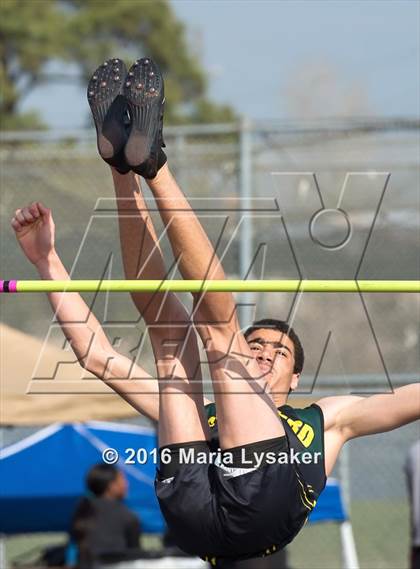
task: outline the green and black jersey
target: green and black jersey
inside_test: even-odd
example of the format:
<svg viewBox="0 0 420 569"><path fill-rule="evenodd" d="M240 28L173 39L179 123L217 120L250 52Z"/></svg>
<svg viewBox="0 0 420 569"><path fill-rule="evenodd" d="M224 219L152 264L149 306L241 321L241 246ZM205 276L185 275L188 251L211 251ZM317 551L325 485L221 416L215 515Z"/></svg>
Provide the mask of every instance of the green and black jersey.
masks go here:
<svg viewBox="0 0 420 569"><path fill-rule="evenodd" d="M279 417L283 424L289 448L290 455L298 475L302 478L306 485L311 490L315 501L325 486L326 478L324 460L324 425L322 411L315 403L310 406L302 409L294 408L288 405L284 405L278 408ZM205 406L212 439L213 447L218 443L218 432L216 408L215 402Z"/></svg>

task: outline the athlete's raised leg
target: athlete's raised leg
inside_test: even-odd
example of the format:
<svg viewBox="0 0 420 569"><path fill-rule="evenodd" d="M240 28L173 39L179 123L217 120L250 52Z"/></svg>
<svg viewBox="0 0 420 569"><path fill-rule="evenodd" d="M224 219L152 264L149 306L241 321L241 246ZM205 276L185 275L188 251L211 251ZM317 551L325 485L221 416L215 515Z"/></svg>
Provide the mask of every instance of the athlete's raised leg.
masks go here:
<svg viewBox="0 0 420 569"><path fill-rule="evenodd" d="M166 272L154 229L136 178L124 158L124 150L127 140L125 121L128 101L123 91L127 69L121 60L115 58L106 62L95 71L88 85L88 99L92 112L98 137L98 149L101 156L111 167L118 204L121 245L126 278L166 279ZM133 294L133 299L149 328L159 379L159 437L160 445L196 440L205 440L207 435L207 425L204 415L201 375L196 335L190 323L187 311L175 295L147 295Z"/></svg>
<svg viewBox="0 0 420 569"><path fill-rule="evenodd" d="M282 436L284 432L273 400L267 388L267 384L240 330L233 295L229 293L204 293L195 295L194 321L205 346L210 366L217 408L220 440L222 448L230 448L266 439ZM174 255L178 261L180 270L185 279L224 279L225 275L221 264L196 215L172 175L166 163L148 183L156 200L162 219L167 228Z"/></svg>
<svg viewBox="0 0 420 569"><path fill-rule="evenodd" d="M159 442L160 446L176 443L207 439L207 426L204 413L202 380L196 332L191 324L187 310L175 294L158 293L154 294L130 293L137 308L144 319L149 331L159 379ZM163 258L155 230L142 193L139 181L133 171L123 176L112 167L112 173L118 206L121 247L126 279L149 279L164 280L167 276Z"/></svg>

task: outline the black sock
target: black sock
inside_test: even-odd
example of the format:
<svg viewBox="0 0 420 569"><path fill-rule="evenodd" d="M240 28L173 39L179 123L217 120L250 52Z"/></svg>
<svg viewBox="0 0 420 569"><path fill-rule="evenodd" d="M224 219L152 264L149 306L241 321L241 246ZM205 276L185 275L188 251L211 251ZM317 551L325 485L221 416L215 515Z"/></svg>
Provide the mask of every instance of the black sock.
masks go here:
<svg viewBox="0 0 420 569"><path fill-rule="evenodd" d="M159 170L167 161L167 157L164 151L160 148L158 153L157 160L152 157L147 160L143 163L131 169L136 173L147 179L153 179L157 174Z"/></svg>

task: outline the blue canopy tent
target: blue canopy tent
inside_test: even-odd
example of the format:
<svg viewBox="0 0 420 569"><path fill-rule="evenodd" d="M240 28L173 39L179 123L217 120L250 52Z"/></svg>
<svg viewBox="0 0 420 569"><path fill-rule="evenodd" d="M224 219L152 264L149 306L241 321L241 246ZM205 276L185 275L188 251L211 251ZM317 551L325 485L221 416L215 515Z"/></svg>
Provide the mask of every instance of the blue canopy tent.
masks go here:
<svg viewBox="0 0 420 569"><path fill-rule="evenodd" d="M348 519L342 497L341 487L337 479L329 478L326 487L320 496L314 509L310 515L309 522L313 523L320 522L343 522Z"/></svg>
<svg viewBox="0 0 420 569"><path fill-rule="evenodd" d="M84 478L90 467L103 461L102 454L106 448L116 449L121 457L118 466L124 470L129 484L128 506L137 513L141 520L143 531L153 533L164 531L164 524L154 492L155 465L151 459L144 465L124 463L130 458L125 449L144 449L147 455L156 447L156 437L153 429L123 424L99 422L89 422L82 424L66 425L54 424L0 451L0 509L2 513L0 521L0 533L5 534L64 531L68 530L72 513L78 500L85 492Z"/></svg>

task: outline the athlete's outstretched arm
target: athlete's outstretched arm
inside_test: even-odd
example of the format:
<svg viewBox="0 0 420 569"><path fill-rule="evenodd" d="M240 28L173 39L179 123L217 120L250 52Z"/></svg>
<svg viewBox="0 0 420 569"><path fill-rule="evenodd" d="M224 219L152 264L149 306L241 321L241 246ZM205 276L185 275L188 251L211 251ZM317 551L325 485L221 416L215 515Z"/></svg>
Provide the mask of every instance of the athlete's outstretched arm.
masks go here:
<svg viewBox="0 0 420 569"><path fill-rule="evenodd" d="M388 431L420 419L420 383L416 383L397 388L393 393L373 395L350 403L338 412L335 421L336 427L344 433L346 440L357 437Z"/></svg>
<svg viewBox="0 0 420 569"><path fill-rule="evenodd" d="M384 432L397 428L420 418L420 383L413 383L398 388L392 393L378 394L367 397L355 396L337 396L323 398L317 402L323 412L325 429L328 433L333 431L340 435L344 442L353 438L368 435Z"/></svg>
<svg viewBox="0 0 420 569"><path fill-rule="evenodd" d="M346 441L361 436L385 432L416 420L420 418L420 383L399 387L392 393L374 395L369 397L351 396L342 396L328 397L321 399L317 403L323 412L324 419L325 463L327 475L331 473L341 450Z"/></svg>
<svg viewBox="0 0 420 569"><path fill-rule="evenodd" d="M99 378L105 380L107 384L137 410L152 419L157 420L159 413L158 388L156 380L151 378L147 373L124 356L115 352L100 324L80 295L76 293L54 293L47 293L50 303L65 335L81 365ZM54 247L55 228L50 210L38 202L16 211L11 223L19 243L25 255L36 267L42 279L51 280L68 280L69 276Z"/></svg>

